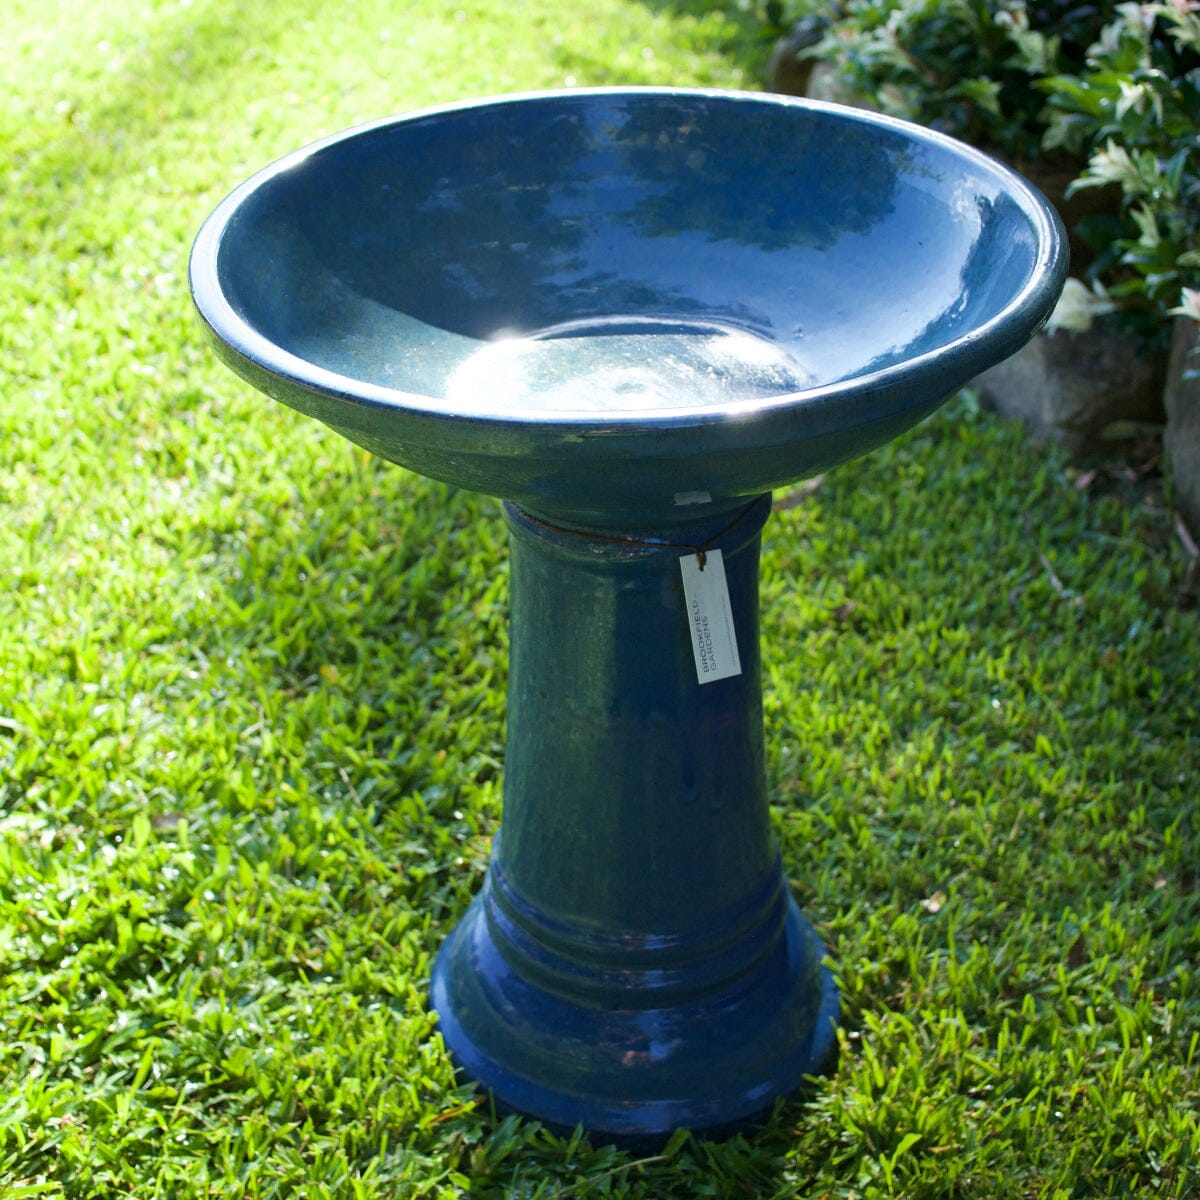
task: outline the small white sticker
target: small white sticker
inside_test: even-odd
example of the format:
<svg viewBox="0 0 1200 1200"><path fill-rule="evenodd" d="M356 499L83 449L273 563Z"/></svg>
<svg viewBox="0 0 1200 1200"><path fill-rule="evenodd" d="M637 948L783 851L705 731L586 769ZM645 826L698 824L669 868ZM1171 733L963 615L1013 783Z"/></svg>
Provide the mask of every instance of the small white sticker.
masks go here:
<svg viewBox="0 0 1200 1200"><path fill-rule="evenodd" d="M690 632L698 680L701 685L741 674L741 668L722 553L719 549L705 552L703 568L698 554L689 554L681 559L681 570Z"/></svg>

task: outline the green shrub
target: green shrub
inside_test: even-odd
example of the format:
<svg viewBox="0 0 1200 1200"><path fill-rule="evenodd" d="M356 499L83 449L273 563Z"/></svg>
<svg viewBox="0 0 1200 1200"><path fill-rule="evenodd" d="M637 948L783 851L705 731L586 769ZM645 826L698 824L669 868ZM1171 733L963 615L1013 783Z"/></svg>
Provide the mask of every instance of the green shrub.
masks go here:
<svg viewBox="0 0 1200 1200"><path fill-rule="evenodd" d="M1019 161L1043 156L1046 96L1037 84L1047 76L1067 74L1083 66L1087 49L1116 10L1116 4L1081 4L1060 0L1027 5L1021 0L848 0L830 7L826 35L809 53L837 67L843 84L854 98L882 111L931 126Z"/></svg>
<svg viewBox="0 0 1200 1200"><path fill-rule="evenodd" d="M1055 75L1040 84L1049 95L1049 119L1043 144L1087 150L1089 162L1073 190L1116 184L1122 190L1123 206L1119 223L1109 221L1092 233L1099 253L1090 271L1096 284L1130 312L1140 312L1156 323L1175 313L1189 313L1200 320L1200 243L1196 237L1200 222L1200 15L1195 4L1179 3L1124 4L1091 50L1081 73Z"/></svg>

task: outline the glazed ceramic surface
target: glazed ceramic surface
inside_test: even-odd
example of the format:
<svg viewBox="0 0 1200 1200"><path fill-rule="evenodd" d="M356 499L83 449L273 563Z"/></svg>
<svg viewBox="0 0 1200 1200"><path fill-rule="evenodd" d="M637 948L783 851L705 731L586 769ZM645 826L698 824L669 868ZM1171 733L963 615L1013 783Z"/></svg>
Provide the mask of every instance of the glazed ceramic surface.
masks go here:
<svg viewBox="0 0 1200 1200"><path fill-rule="evenodd" d="M504 98L405 116L335 137L269 167L232 194L201 229L190 261L194 299L225 362L258 388L401 466L502 498L511 534L511 628L503 820L480 892L437 956L430 987L442 1037L455 1062L502 1106L599 1137L651 1144L681 1125L714 1135L756 1118L834 1060L838 1000L820 941L791 898L771 833L764 767L757 592L760 537L771 490L864 453L912 425L978 372L1018 349L1049 315L1066 271L1057 220L1024 182L963 145L880 117L779 97L671 90L609 90ZM737 667L704 678L704 640L722 620L737 646ZM721 578L702 606L684 587Z"/></svg>
<svg viewBox="0 0 1200 1200"><path fill-rule="evenodd" d="M635 89L548 94L461 105L395 119L329 139L267 168L234 193L203 227L191 259L193 293L226 361L253 384L395 463L468 488L595 524L750 497L828 468L894 436L983 369L1023 346L1051 309L1065 265L1052 214L1030 188L989 159L948 139L873 115L774 96Z"/></svg>

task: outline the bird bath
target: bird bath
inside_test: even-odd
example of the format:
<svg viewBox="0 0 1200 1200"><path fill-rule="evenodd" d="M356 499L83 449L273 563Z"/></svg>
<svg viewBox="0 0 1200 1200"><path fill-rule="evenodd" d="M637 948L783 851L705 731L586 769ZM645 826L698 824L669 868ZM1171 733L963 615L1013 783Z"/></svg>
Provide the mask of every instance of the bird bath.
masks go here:
<svg viewBox="0 0 1200 1200"><path fill-rule="evenodd" d="M254 386L396 464L504 500L511 547L511 639L503 818L480 893L443 946L432 974L432 1002L453 1061L509 1108L602 1137L646 1142L681 1126L712 1134L758 1117L834 1060L838 999L820 942L788 893L767 818L758 637L758 551L772 491L862 454L908 429L979 372L1018 350L1047 319L1063 283L1065 258L1058 220L1032 188L985 156L943 137L887 118L784 97L680 90L610 89L499 98L416 113L340 134L267 167L224 200L198 233L190 264L193 296L223 361Z"/></svg>

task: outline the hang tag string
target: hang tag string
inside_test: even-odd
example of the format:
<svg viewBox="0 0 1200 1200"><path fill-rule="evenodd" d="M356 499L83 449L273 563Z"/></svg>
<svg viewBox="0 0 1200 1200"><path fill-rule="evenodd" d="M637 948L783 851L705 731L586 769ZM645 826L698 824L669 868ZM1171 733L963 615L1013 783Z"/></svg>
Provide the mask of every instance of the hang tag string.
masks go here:
<svg viewBox="0 0 1200 1200"><path fill-rule="evenodd" d="M671 542L664 539L647 538L582 531L556 525L534 516L525 509L520 510L522 519L533 525L557 534L593 541L667 550L688 551L696 556L700 572L704 570L707 562L707 551L739 525L759 503L757 497L748 504L726 525L715 534L700 544Z"/></svg>

